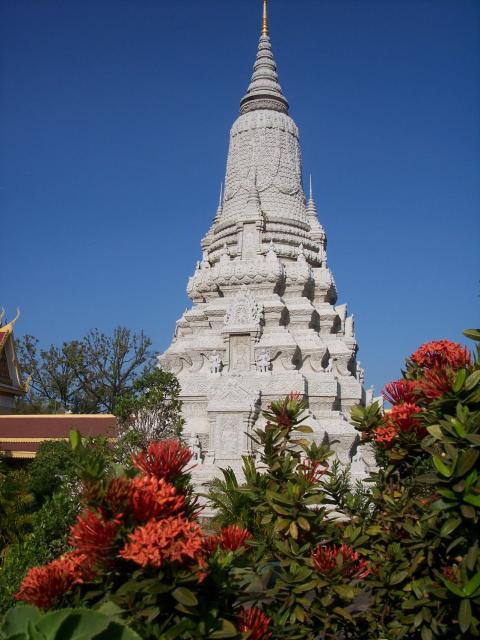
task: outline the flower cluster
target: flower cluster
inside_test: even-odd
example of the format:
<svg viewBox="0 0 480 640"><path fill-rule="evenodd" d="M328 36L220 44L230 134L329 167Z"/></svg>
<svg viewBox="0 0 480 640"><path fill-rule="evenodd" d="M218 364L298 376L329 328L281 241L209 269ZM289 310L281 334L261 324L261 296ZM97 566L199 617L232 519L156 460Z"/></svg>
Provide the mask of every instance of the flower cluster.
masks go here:
<svg viewBox="0 0 480 640"><path fill-rule="evenodd" d="M66 554L44 566L32 568L23 581L20 589L16 595L16 599L30 603L41 608L48 608L52 606L57 598L70 590L76 585L92 579L94 575L88 556L77 551L73 551Z"/></svg>
<svg viewBox="0 0 480 640"><path fill-rule="evenodd" d="M245 546L245 542L252 537L249 531L234 525L229 526L229 527L222 529L218 537L218 545L224 550L235 551Z"/></svg>
<svg viewBox="0 0 480 640"><path fill-rule="evenodd" d="M124 477L110 479L103 490L100 484L90 487L87 504L70 530L69 543L74 550L49 564L31 569L24 580L16 597L45 609L55 605L56 600L79 584L102 577L104 571L125 571L130 562L142 567L160 568L166 564L191 571L200 583L208 574L208 560L219 548L220 552L242 550L251 536L250 532L235 525L221 530L218 535L208 536L186 508L186 487L181 476L191 459L191 452L178 441L168 440L150 444L146 452L132 456L132 462L141 473L132 478ZM180 489L173 484L177 478Z"/></svg>
<svg viewBox="0 0 480 640"><path fill-rule="evenodd" d="M140 521L146 521L157 518L169 516L179 512L184 507L184 497L181 495L177 495L175 487L163 479L159 479L155 476L149 475L138 476L131 481L130 486L130 502L132 511L135 518Z"/></svg>
<svg viewBox="0 0 480 640"><path fill-rule="evenodd" d="M103 509L99 507L93 511L86 509L78 516L76 524L71 527L71 534L69 540L69 544L75 548L78 552L83 553L95 560L101 560L110 556L113 552L115 539L122 520L123 514L116 515L113 520L107 518Z"/></svg>
<svg viewBox="0 0 480 640"><path fill-rule="evenodd" d="M119 554L123 559L130 560L143 567L150 566L159 567L166 562L177 562L181 564L187 564L195 561L199 564L203 564L203 550L205 535L199 525L180 516L173 516L158 521L152 520L144 526L136 528L128 537L129 542L123 547Z"/></svg>
<svg viewBox="0 0 480 640"><path fill-rule="evenodd" d="M416 381L403 379L399 379L386 385L382 393L385 399L393 405L396 405L402 403L416 403L418 396L417 392L418 384Z"/></svg>
<svg viewBox="0 0 480 640"><path fill-rule="evenodd" d="M273 636L269 630L271 619L262 612L262 611L257 608L253 608L249 609L243 609L239 616L239 632L250 632L249 639L252 640L267 640Z"/></svg>
<svg viewBox="0 0 480 640"><path fill-rule="evenodd" d="M374 428L374 438L377 443L387 447L391 445L400 433L414 433L420 438L425 436L426 432L422 426L419 416L423 410L415 404L407 402L403 402L396 405L385 415L382 423L378 426Z"/></svg>
<svg viewBox="0 0 480 640"><path fill-rule="evenodd" d="M152 556L150 564L157 565L159 554L173 562L192 557L202 546L204 536L197 524L188 521L182 515L185 499L168 480L179 475L191 459L191 452L178 441L169 440L150 444L147 452L133 457L133 464L144 473L132 479L124 477L111 479L104 491L98 486L90 487L85 501L95 506L85 507L70 530L69 544L73 547L73 551L44 566L32 568L25 578L16 597L20 599L45 608L52 606L57 598L72 589L76 585L92 579L106 567L110 567L121 558L142 559L139 564L146 564L145 553L150 552ZM156 528L162 531L154 539L150 532ZM141 557L140 541L147 549ZM170 546L168 553L163 550L165 546ZM151 547L155 543L157 547L156 551ZM125 545L126 537L131 540Z"/></svg>
<svg viewBox="0 0 480 640"><path fill-rule="evenodd" d="M152 475L160 479L171 481L187 471L186 468L192 457L192 452L177 439L170 439L162 441L150 443L146 453L142 452L132 457L133 464L138 470L147 475Z"/></svg>
<svg viewBox="0 0 480 640"><path fill-rule="evenodd" d="M446 340L438 340L423 345L411 355L407 362L409 368L405 378L388 383L383 391L384 398L392 405L392 409L386 413L381 423L374 427L372 436L375 442L384 449L392 447L400 434L415 434L417 438L421 439L427 435L427 431L423 428L421 415L423 409L432 400L440 398L451 390L458 369L469 365L471 360L468 350L462 345Z"/></svg>
<svg viewBox="0 0 480 640"><path fill-rule="evenodd" d="M354 551L350 546L343 544L341 546L333 545L318 545L312 554L312 558L315 569L322 574L328 574L338 570L344 577L360 579L365 578L371 571L368 561L362 559L359 553Z"/></svg>
<svg viewBox="0 0 480 640"><path fill-rule="evenodd" d="M455 370L465 367L471 363L470 355L466 347L457 343L447 340L439 340L424 344L411 355L411 360L422 369L431 369L437 367L448 366Z"/></svg>
<svg viewBox="0 0 480 640"><path fill-rule="evenodd" d="M454 370L448 366L441 366L425 370L422 377L418 382L418 386L424 398L431 400L441 397L446 393L450 391L454 382L455 374Z"/></svg>

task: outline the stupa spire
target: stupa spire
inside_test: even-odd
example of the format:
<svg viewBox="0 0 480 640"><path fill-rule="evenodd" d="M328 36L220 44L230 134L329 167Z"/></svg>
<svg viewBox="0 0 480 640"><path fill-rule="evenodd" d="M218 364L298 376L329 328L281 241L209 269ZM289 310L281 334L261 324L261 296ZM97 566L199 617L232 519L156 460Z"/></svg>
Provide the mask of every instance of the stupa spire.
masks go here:
<svg viewBox="0 0 480 640"><path fill-rule="evenodd" d="M217 211L213 222L217 222L220 218L223 210L223 181L220 186L220 190L219 201Z"/></svg>
<svg viewBox="0 0 480 640"><path fill-rule="evenodd" d="M263 0L263 11L262 26L261 35L264 35L268 36L269 34L268 15L267 4L268 0Z"/></svg>
<svg viewBox="0 0 480 640"><path fill-rule="evenodd" d="M317 211L313 196L312 177L310 173L309 180L309 198L306 209L307 215L315 216L317 215Z"/></svg>
<svg viewBox="0 0 480 640"><path fill-rule="evenodd" d="M257 109L269 109L288 113L288 102L284 96L278 80L277 67L273 56L269 33L269 27L267 7L267 0L263 0L263 12L261 34L252 78L246 94L241 101L241 106L240 110L242 114Z"/></svg>

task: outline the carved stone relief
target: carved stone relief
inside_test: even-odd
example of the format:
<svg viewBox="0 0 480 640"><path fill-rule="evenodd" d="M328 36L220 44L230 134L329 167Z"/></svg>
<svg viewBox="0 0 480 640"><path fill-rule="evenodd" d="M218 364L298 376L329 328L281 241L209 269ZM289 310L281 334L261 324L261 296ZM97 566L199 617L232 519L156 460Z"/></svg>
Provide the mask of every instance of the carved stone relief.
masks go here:
<svg viewBox="0 0 480 640"><path fill-rule="evenodd" d="M251 340L250 335L232 335L230 338L230 370L236 372L245 372L250 370L251 366Z"/></svg>

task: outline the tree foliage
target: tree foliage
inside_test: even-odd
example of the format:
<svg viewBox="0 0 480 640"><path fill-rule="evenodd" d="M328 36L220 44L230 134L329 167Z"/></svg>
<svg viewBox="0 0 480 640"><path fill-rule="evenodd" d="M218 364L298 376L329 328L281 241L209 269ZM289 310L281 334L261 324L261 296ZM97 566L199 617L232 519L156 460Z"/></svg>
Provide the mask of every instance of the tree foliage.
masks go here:
<svg viewBox="0 0 480 640"><path fill-rule="evenodd" d="M19 403L18 408L19 412L60 412L69 411L76 413L112 412L117 401L132 388L133 381L143 367L150 367L153 363L150 339L142 332L135 333L124 327L117 327L111 337L95 329L91 331L82 339L64 343L59 347L53 345L46 349L39 348L39 340L29 335L17 340L17 355L21 368L25 375L31 376L30 391L26 399Z"/></svg>
<svg viewBox="0 0 480 640"><path fill-rule="evenodd" d="M118 446L122 449L123 455L128 455L140 449L145 450L150 442L178 436L182 430L183 420L181 416L180 385L174 375L160 369L156 368L152 370L146 370L134 382L130 390L123 395L114 407L118 420Z"/></svg>

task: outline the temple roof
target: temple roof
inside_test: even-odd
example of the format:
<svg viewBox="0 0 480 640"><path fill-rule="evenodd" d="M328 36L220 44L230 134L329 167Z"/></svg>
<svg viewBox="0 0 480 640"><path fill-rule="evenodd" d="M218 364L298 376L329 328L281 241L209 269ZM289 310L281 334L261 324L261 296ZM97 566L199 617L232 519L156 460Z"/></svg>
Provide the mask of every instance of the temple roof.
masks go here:
<svg viewBox="0 0 480 640"><path fill-rule="evenodd" d="M16 357L15 346L13 334L13 328L20 315L18 309L15 318L3 326L2 321L5 316L4 310L0 314L0 395L8 396L23 395L27 392L28 384L23 382L21 374Z"/></svg>
<svg viewBox="0 0 480 640"><path fill-rule="evenodd" d="M15 415L0 415L0 452L9 457L22 458L33 458L42 442L60 440L68 440L70 431L74 429L79 431L83 437L115 437L117 424L115 416L110 414L80 414L24 415L19 414Z"/></svg>

